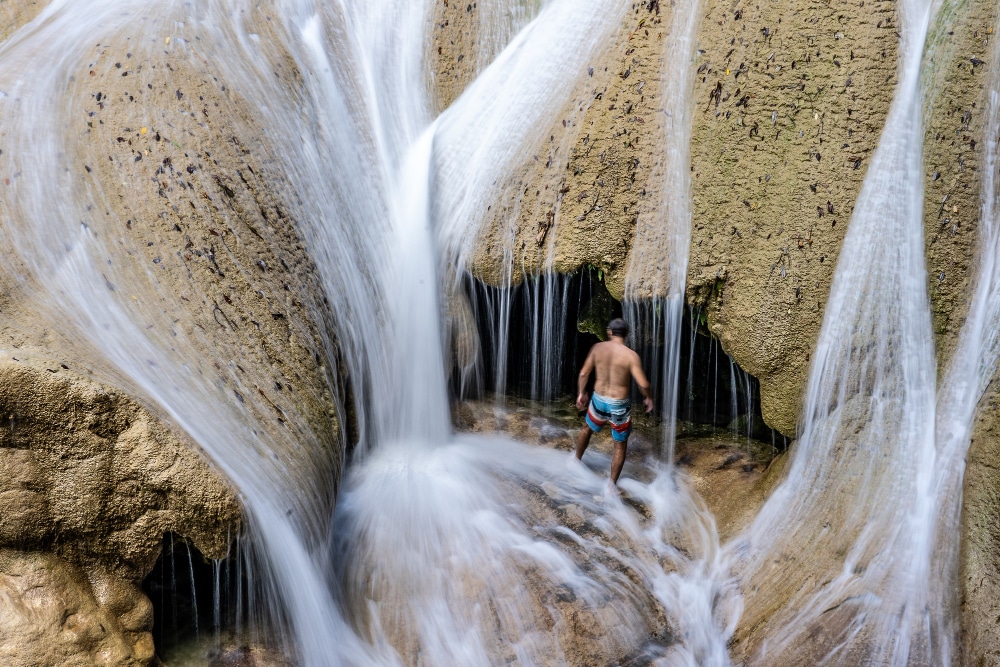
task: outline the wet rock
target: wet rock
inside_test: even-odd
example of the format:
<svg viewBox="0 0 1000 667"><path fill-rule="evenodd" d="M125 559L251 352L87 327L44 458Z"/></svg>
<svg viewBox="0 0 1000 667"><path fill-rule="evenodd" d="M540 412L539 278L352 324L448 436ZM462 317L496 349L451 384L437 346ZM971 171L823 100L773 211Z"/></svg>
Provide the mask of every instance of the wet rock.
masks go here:
<svg viewBox="0 0 1000 667"><path fill-rule="evenodd" d="M328 311L313 267L295 231L294 206L278 195L293 191L276 172L254 109L229 94L217 58L195 61L171 55L162 40L142 51L130 34L95 35L91 50L66 81L66 106L88 109L87 123L58 124L53 139L66 145L67 163L89 167L65 196L98 202L86 227L99 239L111 239L131 261L101 261L108 293L121 300L138 327L168 354L219 385L264 435L307 453L289 458L288 473L336 487L340 468L337 411L326 354L335 345L323 319ZM62 574L40 579L29 595L16 586L6 591L13 606L30 604L24 595L44 597L47 605L117 619L103 624L111 639L92 636L93 623L81 620L81 641L49 640L60 633L61 612L11 617L0 603L0 637L11 637L0 664L105 664L92 651L106 655L106 664L147 664L152 658L148 604L128 602L159 554L164 533L171 532L191 541L206 557L222 557L240 526L241 510L234 488L185 434L149 404L148 398L94 349L47 297L44 286L8 251L0 281L0 350L0 365L0 548L54 568L68 567L82 584L71 594ZM5 37L47 4L43 1L13 0L0 3L0 37ZM23 220L16 198L4 197L0 205L5 220ZM254 15L266 36L268 21L261 8ZM124 649L108 648L121 636ZM7 162L14 151L3 150L0 159ZM327 488L316 493L331 498L336 494Z"/></svg>
<svg viewBox="0 0 1000 667"><path fill-rule="evenodd" d="M87 572L62 558L49 554L0 548L0 653L0 662L11 667L60 667L66 665L105 665L117 667L135 667L148 664L155 655L150 629L152 622L151 604L138 587L109 572ZM95 597L94 588L101 592Z"/></svg>
<svg viewBox="0 0 1000 667"><path fill-rule="evenodd" d="M219 558L227 552L229 535L237 533L242 518L239 503L226 481L188 444L173 436L156 418L123 393L81 377L48 361L24 355L0 361L0 486L4 510L0 519L0 598L0 654L3 664L35 666L77 664L145 665L153 658L152 605L137 585L157 559L163 534L169 531L186 536L206 554Z"/></svg>
<svg viewBox="0 0 1000 667"><path fill-rule="evenodd" d="M601 281L596 281L594 293L590 299L581 309L577 324L577 330L582 333L591 333L603 341L607 339L607 325L614 316L616 303Z"/></svg>

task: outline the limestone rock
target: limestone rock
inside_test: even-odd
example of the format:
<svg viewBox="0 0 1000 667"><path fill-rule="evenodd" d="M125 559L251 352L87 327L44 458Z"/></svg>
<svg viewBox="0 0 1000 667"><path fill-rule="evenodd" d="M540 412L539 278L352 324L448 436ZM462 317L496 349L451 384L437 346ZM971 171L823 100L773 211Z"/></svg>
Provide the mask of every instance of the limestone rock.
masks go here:
<svg viewBox="0 0 1000 667"><path fill-rule="evenodd" d="M172 532L185 537L209 557L226 556L229 536L238 533L241 520L240 504L227 482L190 444L178 440L150 413L121 392L83 377L57 363L26 357L7 356L0 364L0 498L4 509L0 527L0 654L9 665L145 665L153 658L152 606L137 585L157 559L164 533Z"/></svg>
<svg viewBox="0 0 1000 667"><path fill-rule="evenodd" d="M761 407L765 422L789 436L794 435L800 400L842 240L871 155L878 141L895 86L897 26L892 2L847 3L843 1L815 7L789 0L773 5L736 6L708 1L700 35L692 164L693 227L688 282L689 300L706 308L709 328L740 366L760 379Z"/></svg>
<svg viewBox="0 0 1000 667"><path fill-rule="evenodd" d="M42 363L40 359L9 356L0 363L0 412L3 416L0 440L0 496L9 503L0 526L0 548L45 547L77 562L98 561L136 579L145 575L157 559L163 534L172 531L189 537L204 554L220 558L227 551L226 534L234 534L240 523L240 508L227 482L192 446L177 439L150 413L121 392L79 376L60 364Z"/></svg>
<svg viewBox="0 0 1000 667"><path fill-rule="evenodd" d="M708 326L730 356L761 381L762 414L769 425L793 437L803 389L843 237L895 89L897 19L892 1L878 0L861 5L841 0L820 8L789 0L761 8L706 1L698 39L692 148L692 235L687 286L688 302L706 310ZM635 228L661 212L663 101L658 98L665 69L661 53L664 34L674 29L671 8L660 3L637 3L620 31L614 50L580 76L575 96L538 150L512 178L482 233L472 272L491 285L543 270L571 272L588 263L603 269L611 294L621 299ZM958 11L943 11L928 41L928 78L926 230L929 281L936 332L953 334L961 323L978 213L978 161L982 144L984 88L995 7L978 1ZM437 57L435 86L443 103L454 99L478 68L444 49ZM435 43L473 54L478 37L475 19L453 9L436 24Z"/></svg>
<svg viewBox="0 0 1000 667"><path fill-rule="evenodd" d="M957 335L963 323L973 289L981 205L981 176L986 142L992 139L984 136L989 92L989 76L1000 64L993 61L995 50L994 33L998 15L996 3L970 2L963 5L961 11L942 10L928 38L928 48L925 54L925 75L929 109L925 122L924 162L926 170L924 212L928 288L940 368L946 368Z"/></svg>
<svg viewBox="0 0 1000 667"><path fill-rule="evenodd" d="M137 586L108 573L89 577L85 571L56 556L48 554L0 549L0 662L11 667L50 667L103 665L119 667L146 665L154 658L153 640L149 630L152 624L152 605Z"/></svg>
<svg viewBox="0 0 1000 667"><path fill-rule="evenodd" d="M196 59L171 51L161 38L144 47L131 34L99 35L71 73L60 101L72 118L52 129L66 153L58 155L60 173L71 174L66 198L87 215L94 238L116 245L107 258L103 286L142 323L140 330L170 358L213 382L262 435L297 455L282 458L287 474L316 487L308 502L330 505L339 481L341 449L335 392L340 379L329 368L336 350L315 268L294 228L295 194L275 165L252 107L226 83L222 53ZM34 584L3 583L3 594L14 609L29 605L32 595L44 600L45 613L0 616L4 664L147 664L153 657L148 602L136 587L157 560L164 532L176 533L211 558L222 558L241 525L241 506L230 482L134 380L95 350L102 334L78 325L80 319L63 311L59 294L9 251L0 274L0 545L14 560L0 568L6 577L34 571ZM0 2L0 37L26 22L43 2ZM31 220L16 197L3 197L0 213L7 221ZM82 639L60 639L63 621L78 613ZM17 150L7 143L0 154L0 167L10 172ZM297 77L286 58L277 69L290 83ZM267 22L261 15L261 35L267 37Z"/></svg>
<svg viewBox="0 0 1000 667"><path fill-rule="evenodd" d="M736 362L761 380L762 411L769 424L790 435L794 433L798 404L842 236L891 99L895 73L895 35L891 2L840 3L815 12L789 0L760 10L707 1L698 39L692 149L693 224L687 292L689 302L706 309L709 328ZM672 8L661 3L641 3L629 14L611 53L581 74L577 91L546 143L511 180L508 199L495 203L496 222L485 227L471 270L490 284L545 269L569 273L588 263L603 270L610 293L620 300L636 227L654 223L662 210L664 102L661 98L664 36L674 29Z"/></svg>

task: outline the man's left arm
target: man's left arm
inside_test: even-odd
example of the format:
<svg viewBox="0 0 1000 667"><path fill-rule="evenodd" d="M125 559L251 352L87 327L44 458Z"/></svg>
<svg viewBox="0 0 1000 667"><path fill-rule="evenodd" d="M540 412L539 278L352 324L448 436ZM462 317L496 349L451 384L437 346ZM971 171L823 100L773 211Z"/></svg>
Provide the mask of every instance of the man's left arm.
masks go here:
<svg viewBox="0 0 1000 667"><path fill-rule="evenodd" d="M631 372L632 376L639 388L644 398L643 404L647 413L652 412L654 406L650 391L650 384L642 368L641 362L637 354L634 356Z"/></svg>

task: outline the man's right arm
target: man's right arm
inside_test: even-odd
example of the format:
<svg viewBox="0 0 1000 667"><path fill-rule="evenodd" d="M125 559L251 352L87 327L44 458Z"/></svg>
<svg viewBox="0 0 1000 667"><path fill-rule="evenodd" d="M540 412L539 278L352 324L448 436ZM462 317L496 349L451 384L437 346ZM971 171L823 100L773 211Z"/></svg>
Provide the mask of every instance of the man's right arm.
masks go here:
<svg viewBox="0 0 1000 667"><path fill-rule="evenodd" d="M580 411L586 409L588 398L586 391L586 387L590 376L594 366L594 354L592 349L588 355L580 372L578 380L578 394L576 402L576 406Z"/></svg>

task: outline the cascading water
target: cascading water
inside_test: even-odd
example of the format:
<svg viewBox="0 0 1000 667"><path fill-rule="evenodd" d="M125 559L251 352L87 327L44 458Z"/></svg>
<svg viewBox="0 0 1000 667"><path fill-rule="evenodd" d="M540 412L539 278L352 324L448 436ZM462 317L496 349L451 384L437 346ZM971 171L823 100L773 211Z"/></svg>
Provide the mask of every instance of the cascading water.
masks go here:
<svg viewBox="0 0 1000 667"><path fill-rule="evenodd" d="M995 377L1000 350L1000 173L1000 66L1000 42L994 44L992 74L988 85L985 159L982 174L978 251L975 286L966 321L959 335L958 344L944 375L937 393L935 435L938 462L934 472L932 491L937 513L934 518L931 569L935 575L930 579L928 597L938 603L936 609L941 615L941 655L957 660L959 651L959 542L950 537L961 531L962 487L966 456L971 441L973 422L980 400Z"/></svg>
<svg viewBox="0 0 1000 667"><path fill-rule="evenodd" d="M157 65L226 62L225 83L254 113L234 102L231 115L246 134L261 126L291 195L287 201L329 301L344 362L357 396L359 451L331 533L325 518L337 453L302 445L305 417L295 420L295 436L261 427L253 393L230 390L243 385L235 370L224 382L184 357L187 350L211 348L211 341L190 340L172 331L153 307L133 309L119 284L146 296L166 292L155 275L130 264L114 249L116 220L90 212L115 195L96 186L79 195L58 163L64 110L51 104L86 54L69 47L130 29L139 5L122 0L89 10L58 1L3 47L5 64L16 77L43 48L52 67L45 78L5 83L4 114L20 141L4 155L22 167L22 183L4 217L6 240L39 284L34 297L46 301L52 321L74 323L82 358L102 361L108 372L160 407L219 464L242 493L263 572L250 578L273 610L274 635L289 627L284 648L304 664L391 664L420 655L430 662L490 664L513 657L523 663L573 662L574 634L564 620L545 626L551 604L567 605L593 618L595 659L609 659L660 635L650 652L692 662L724 663L724 644L691 635L671 639L650 622L662 613L679 620L690 595L678 570L689 566L677 543L702 551L713 548L675 508L676 489L635 484L633 492L653 507L645 524L617 501L600 502L603 479L553 453L533 451L506 440L454 439L450 432L439 321L437 258L453 262L491 201L491 189L560 106L573 78L609 39L628 3L550 1L435 125L431 125L422 57L429 15L428 3L338 3L326 8L292 0L247 12L238 2L217 1L198 8L168 4L144 18L143 38L129 53ZM294 88L273 74L290 61L300 75ZM512 493L526 496L521 509L512 512L505 499ZM584 518L575 530L560 525L563 515ZM40 160L27 159L39 146L53 146ZM295 100L291 113L278 101Z"/></svg>
<svg viewBox="0 0 1000 667"><path fill-rule="evenodd" d="M932 528L934 521L933 472L937 463L934 439L935 366L923 256L922 102L920 76L924 42L931 17L931 3L919 0L899 4L901 27L899 85L879 144L859 196L841 254L813 360L800 433L786 480L773 494L743 538L730 545L747 599L747 628L768 624L753 648L752 663L869 664L949 664L952 656L941 599L930 596Z"/></svg>
<svg viewBox="0 0 1000 667"><path fill-rule="evenodd" d="M691 229L690 174L690 143L692 128L692 107L689 103L694 77L691 65L700 15L700 3L695 0L677 4L664 48L664 61L672 68L664 76L665 151L662 208L655 216L643 217L637 227L625 284L625 307L639 338L647 337L655 341L664 340L662 358L651 362L662 364L663 397L661 407L666 428L662 457L668 465L672 464L676 434L681 336Z"/></svg>
<svg viewBox="0 0 1000 667"><path fill-rule="evenodd" d="M287 620L295 630L294 649L308 664L322 664L334 647L360 664L369 662L369 653L338 630L344 627L324 581L324 566L315 550L322 545L330 503L329 480L337 468L333 452L316 445L326 436L310 433L305 417L292 405L284 413L289 429L267 427L252 387L264 379L241 377L239 364L212 365L195 351L213 348L197 329L179 331L158 304L176 298L169 285L128 255L142 256L135 243L119 233L125 222L108 213L116 196L92 182L81 183L67 164L97 163L68 149L80 111L62 102L82 94L94 40L127 41L120 33L137 31L142 37L130 45L151 63L199 57L194 33L201 30L221 50L232 36L213 21L225 24L233 8L223 3L205 9L204 15L186 16L184 8L165 4L153 11L138 2L108 2L94 8L60 0L49 4L36 19L1 45L5 69L2 103L6 129L12 136L4 156L21 176L2 206L4 242L17 253L6 258L5 266L18 284L26 273L31 298L54 329L65 332L79 358L103 368L112 379L123 382L161 408L221 466L243 495L252 534L267 566L263 573L275 624ZM155 128L160 120L144 109L137 120ZM135 87L145 86L150 71L133 73ZM46 63L41 76L26 76L40 59ZM101 109L119 102L97 97ZM90 113L92 128L105 121Z"/></svg>
<svg viewBox="0 0 1000 667"><path fill-rule="evenodd" d="M260 592L283 648L304 664L567 664L616 660L630 652L661 664L723 665L742 603L728 567L734 563L749 603L746 624L764 630L751 659L764 663L802 661L948 664L954 658L954 547L931 548L956 529L962 463L976 401L995 370L1000 324L995 141L988 145L979 283L961 341L934 405L934 361L922 260L919 61L932 10L925 0L903 3L900 86L851 224L816 351L802 431L789 475L747 534L722 551L711 515L672 466L690 213L688 202L691 60L699 3L676 3L668 36L666 90L665 212L637 229L630 275L654 276L653 282L626 281L626 301L641 338L665 342L656 373L664 385L662 467L645 482L627 479L622 486L645 513L604 494L606 459L598 454L598 475L553 451L521 445L500 436L456 436L451 432L441 327L491 207L509 197L504 178L542 137L587 66L607 45L629 3L612 0L496 2L480 14L479 77L438 119L432 119L425 54L432 2L278 2L263 8L219 0L197 7L167 2L153 10L133 0L117 0L90 7L54 0L37 19L0 45L0 107L7 137L3 157L19 174L1 207L3 242L17 253L3 259L6 284L25 284L51 327L65 328L75 353L156 405L208 453L240 490L249 516L248 540L260 573L236 575L239 599ZM264 128L301 235L329 301L341 356L357 400L359 448L331 523L339 457L293 408L275 429L238 364L214 368L189 356L214 344L196 331L177 331L156 303L174 296L155 274L127 259L137 244L121 238L109 187L78 181L64 165L104 157L103 148L79 156L67 148L74 109L61 105L97 40L111 40L137 31L129 53L155 64L225 62L236 126L250 134ZM566 317L570 283L545 274L524 279L536 327L530 354L538 360L563 337ZM561 370L547 362L532 369L529 393L549 399L556 394ZM750 378L731 371L733 402L742 393L750 416ZM504 281L513 282L521 256L504 247ZM995 80L988 137L999 132ZM501 381L508 343L498 340L495 355ZM298 74L294 84L275 75L289 61ZM500 300L497 320L509 323L511 305ZM334 359L334 341L326 334L324 355ZM142 132L160 121L147 111Z"/></svg>
<svg viewBox="0 0 1000 667"><path fill-rule="evenodd" d="M683 573L664 574L659 558L687 571L688 559L664 541L667 533L700 552L713 548L677 508L693 502L665 502L685 494L668 488L635 486L633 492L647 497L655 518L651 526L641 527L617 503L606 507L616 521L594 520L594 534L582 533L543 517L552 513L588 516L601 510L594 500L604 482L577 466L567 468L564 455L522 448L509 441L459 438L425 451L382 443L352 474L338 509L335 554L344 567L341 573L344 598L358 632L378 645L382 637L403 653L436 664L484 664L514 659L521 664L557 663L592 662L641 643L651 630L646 624L651 609L661 608L681 625L681 605L692 596ZM566 72L582 72L585 61L607 37L609 10L621 11L618 3L594 3L592 9L553 1L539 15L436 123L435 215L448 266L443 276L460 275L470 238L469 222L483 219L497 192L494 186L560 103L559 94L573 82ZM709 621L667 648L649 648L666 659L702 664L725 663L725 643L717 639L711 602L702 604ZM552 605L580 606L600 630L586 657L562 620L543 621ZM544 323L554 315L538 313L543 333L531 342L539 356L557 322ZM554 282L542 280L526 287L555 295ZM605 554L597 567L579 560L584 553ZM547 391L548 379L533 377L531 391ZM637 587L621 574L628 570L644 584ZM554 545L567 539L572 546L568 554ZM526 496L521 503L503 503L511 497ZM500 306L501 321L509 307ZM419 434L419 420L410 423ZM423 344L437 344L431 336Z"/></svg>

